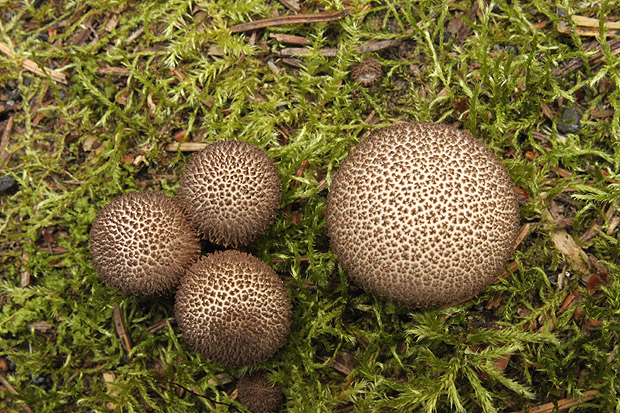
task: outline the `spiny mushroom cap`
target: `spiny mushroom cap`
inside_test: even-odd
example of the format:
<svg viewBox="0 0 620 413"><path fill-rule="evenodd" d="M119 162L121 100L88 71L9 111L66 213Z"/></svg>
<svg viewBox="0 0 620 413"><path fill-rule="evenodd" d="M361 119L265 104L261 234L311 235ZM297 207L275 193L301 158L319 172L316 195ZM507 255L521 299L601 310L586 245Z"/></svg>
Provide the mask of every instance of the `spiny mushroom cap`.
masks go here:
<svg viewBox="0 0 620 413"><path fill-rule="evenodd" d="M242 376L238 381L237 385L238 397L239 402L248 408L252 413L261 413L276 412L283 399L283 394L281 389L275 386L269 381L264 372L259 372Z"/></svg>
<svg viewBox="0 0 620 413"><path fill-rule="evenodd" d="M268 359L285 343L290 330L292 305L286 289L282 281L271 267L259 259L249 254L233 250L220 251L204 256L191 267L183 278L176 295L175 310L176 318L184 339L194 349L206 357L229 367L235 367L255 364Z"/></svg>
<svg viewBox="0 0 620 413"><path fill-rule="evenodd" d="M212 143L191 158L181 179L178 197L192 218L195 225L209 241L228 247L237 247L246 245L265 232L275 219L276 212L280 205L282 188L277 169L274 163L264 150L248 143L232 140Z"/></svg>
<svg viewBox="0 0 620 413"><path fill-rule="evenodd" d="M106 283L128 294L149 296L166 294L176 288L185 270L199 257L201 249L197 233L185 215L183 210L175 199L156 192L132 192L121 195L102 208L95 219L90 232L90 248L94 266Z"/></svg>
<svg viewBox="0 0 620 413"><path fill-rule="evenodd" d="M516 196L507 170L493 152L468 133L442 124L422 123L402 123L374 131L369 137L354 148L334 176L327 202L326 218L330 242L342 266L352 279L368 291L386 300L412 306L441 305L461 301L480 292L499 275L512 253L519 227L519 214Z"/></svg>

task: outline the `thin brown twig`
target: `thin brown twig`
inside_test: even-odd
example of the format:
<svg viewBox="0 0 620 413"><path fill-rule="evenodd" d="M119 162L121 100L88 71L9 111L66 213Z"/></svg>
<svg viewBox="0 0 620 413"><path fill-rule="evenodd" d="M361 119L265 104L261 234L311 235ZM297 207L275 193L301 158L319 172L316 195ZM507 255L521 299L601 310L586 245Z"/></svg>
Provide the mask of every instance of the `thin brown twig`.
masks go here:
<svg viewBox="0 0 620 413"><path fill-rule="evenodd" d="M18 395L18 393L16 389L12 386L4 376L3 374L0 374L0 384L2 384L11 394ZM18 401L21 403L23 410L27 413L33 413L33 412L28 405L27 405L22 401Z"/></svg>
<svg viewBox="0 0 620 413"><path fill-rule="evenodd" d="M10 155L6 150L13 127L14 117L12 114L8 119L0 141L0 158L5 165L9 161Z"/></svg>
<svg viewBox="0 0 620 413"><path fill-rule="evenodd" d="M199 151L203 149L207 146L207 143L201 142L173 142L175 143L170 143L165 146L165 150L171 152L175 152L179 150L182 152L192 152Z"/></svg>
<svg viewBox="0 0 620 413"><path fill-rule="evenodd" d="M279 50L279 56L291 57L289 56L302 56L311 53L311 49L303 47L290 47ZM319 50L318 49L318 53L326 57L333 57L337 56L339 48L324 48Z"/></svg>
<svg viewBox="0 0 620 413"><path fill-rule="evenodd" d="M22 68L26 70L42 76L48 75L55 81L63 84L67 84L66 75L62 72L52 69L44 68L46 69L41 69L33 60L29 59L24 59L21 63ZM5 44L0 42L0 51L6 55L9 58L15 61L18 60L13 53L9 47Z"/></svg>
<svg viewBox="0 0 620 413"><path fill-rule="evenodd" d="M284 25L325 22L334 21L349 15L349 9L346 9L338 11L328 11L310 14L298 14L282 16L271 18L263 19L251 22L244 23L233 26L230 29L231 33L236 33L255 30L270 27Z"/></svg>
<svg viewBox="0 0 620 413"><path fill-rule="evenodd" d="M582 58L574 58L564 65L557 68L552 71L552 75L564 75L580 68L585 65ZM593 55L588 58L588 64L591 66L595 66L604 62L606 58L606 56L602 49L602 45L598 44L595 48L589 51L597 51ZM620 38L608 40L608 42L611 56L620 54Z"/></svg>
<svg viewBox="0 0 620 413"><path fill-rule="evenodd" d="M270 37L281 43L290 44L294 44L307 46L312 44L312 42L306 38L301 36L287 34L285 33L270 33Z"/></svg>
<svg viewBox="0 0 620 413"><path fill-rule="evenodd" d="M551 413L557 411L566 410L570 408L584 403L593 399L598 395L599 391L595 390L591 390L583 392L582 397L571 397L559 400L557 403L548 403L528 409L513 413Z"/></svg>
<svg viewBox="0 0 620 413"><path fill-rule="evenodd" d="M400 40L388 39L389 40L384 40L371 42L363 44L357 47L357 52L360 54L379 51L393 46L397 44Z"/></svg>
<svg viewBox="0 0 620 413"><path fill-rule="evenodd" d="M113 306L113 316L116 329L120 340L123 347L128 353L132 350L132 346L130 338L126 328L124 318L119 306L117 302Z"/></svg>
<svg viewBox="0 0 620 413"><path fill-rule="evenodd" d="M393 46L399 42L398 40L388 39L390 40L385 40L366 43L361 45L356 48L357 53L362 54L372 52L376 52ZM291 47L287 48L284 48L279 51L279 55L287 57L294 56L302 56L310 53L312 49L303 47ZM318 53L326 57L332 57L337 56L339 48L325 48L318 50Z"/></svg>
<svg viewBox="0 0 620 413"><path fill-rule="evenodd" d="M593 37L601 35L599 27L600 23L599 19L576 15L571 18L574 28L575 33L580 36L588 36ZM607 37L617 36L620 35L620 22L612 22L606 21L602 23L606 28L607 32L606 33ZM560 21L557 26L557 30L561 33L568 34L573 30L573 27L569 21Z"/></svg>

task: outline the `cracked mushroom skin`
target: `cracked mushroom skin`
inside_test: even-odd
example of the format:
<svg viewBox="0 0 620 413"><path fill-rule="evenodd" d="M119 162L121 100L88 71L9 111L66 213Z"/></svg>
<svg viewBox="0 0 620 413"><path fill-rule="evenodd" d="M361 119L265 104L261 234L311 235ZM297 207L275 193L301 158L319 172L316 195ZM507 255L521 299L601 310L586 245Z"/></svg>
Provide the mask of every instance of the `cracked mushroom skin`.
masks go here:
<svg viewBox="0 0 620 413"><path fill-rule="evenodd" d="M354 148L335 174L327 199L326 218L331 245L348 276L367 291L385 300L409 306L437 306L460 302L479 293L499 275L512 254L519 228L519 213L517 200L508 171L495 154L467 132L443 124L425 123L402 123L372 131L370 136Z"/></svg>
<svg viewBox="0 0 620 413"><path fill-rule="evenodd" d="M259 259L249 254L234 250L218 251L204 256L188 269L177 291L175 303L175 316L185 342L202 355L227 367L236 367L253 365L268 359L284 344L289 334L292 312L292 306L287 290L282 281L271 267Z"/></svg>
<svg viewBox="0 0 620 413"><path fill-rule="evenodd" d="M191 217L196 228L211 242L227 247L238 248L246 245L265 233L274 220L280 204L282 188L278 171L273 161L264 150L248 143L232 140L212 143L191 158L181 178L178 197Z"/></svg>
<svg viewBox="0 0 620 413"><path fill-rule="evenodd" d="M201 249L197 233L187 218L183 210L176 200L161 193L145 191L126 193L116 198L101 209L94 221L90 233L90 249L94 266L104 281L109 285L131 295L149 296L162 295L172 292L177 286L186 268L199 258Z"/></svg>

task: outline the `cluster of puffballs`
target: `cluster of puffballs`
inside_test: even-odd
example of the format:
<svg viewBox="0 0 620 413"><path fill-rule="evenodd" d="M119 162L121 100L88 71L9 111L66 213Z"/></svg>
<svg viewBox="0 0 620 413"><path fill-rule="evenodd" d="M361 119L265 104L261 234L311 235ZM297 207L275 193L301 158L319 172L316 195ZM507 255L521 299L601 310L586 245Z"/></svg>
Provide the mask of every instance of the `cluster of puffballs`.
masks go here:
<svg viewBox="0 0 620 413"><path fill-rule="evenodd" d="M519 206L508 171L494 152L469 133L442 123L400 123L375 130L349 153L333 176L326 205L326 222L331 247L349 277L367 291L385 300L412 307L427 307L459 303L479 293L497 278L512 254L519 230ZM160 295L176 290L175 315L185 341L204 356L230 367L251 365L268 359L284 344L290 330L292 307L285 286L272 268L258 258L237 250L264 234L274 220L281 201L281 184L276 167L265 151L247 143L232 140L213 143L190 159L175 199L156 192L133 192L118 197L100 211L93 225L90 240L94 265L106 283L133 295ZM199 238L230 249L202 256Z"/></svg>
<svg viewBox="0 0 620 413"><path fill-rule="evenodd" d="M147 191L126 193L114 199L100 210L92 226L90 234L90 249L94 266L106 283L128 294L140 296L160 296L176 292L174 308L176 320L185 342L202 355L227 367L251 366L268 359L285 343L290 330L292 306L285 284L271 267L255 256L238 250L265 233L274 221L281 202L282 186L276 166L264 150L245 142L231 140L214 143L192 156L181 178L176 198L159 192ZM259 374L252 380L239 380L239 400L254 411L273 410L262 405L277 402L279 390L264 386L262 392L257 390L266 379ZM202 255L201 238L226 249Z"/></svg>

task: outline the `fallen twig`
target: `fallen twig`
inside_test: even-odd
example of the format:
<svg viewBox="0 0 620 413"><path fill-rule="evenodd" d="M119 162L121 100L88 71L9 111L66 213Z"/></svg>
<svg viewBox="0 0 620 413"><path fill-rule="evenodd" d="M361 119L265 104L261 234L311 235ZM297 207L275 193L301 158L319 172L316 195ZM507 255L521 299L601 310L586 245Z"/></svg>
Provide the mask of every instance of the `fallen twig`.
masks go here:
<svg viewBox="0 0 620 413"><path fill-rule="evenodd" d="M393 46L398 43L398 40L393 40L385 40L366 43L361 45L356 48L358 54L362 54L366 53L379 51ZM279 55L284 57L297 56L301 56L309 54L312 50L310 48L300 47L290 47L279 50ZM318 53L326 57L335 57L338 53L339 48L325 48L319 50Z"/></svg>
<svg viewBox="0 0 620 413"><path fill-rule="evenodd" d="M309 54L312 50L308 48L300 47L292 47L288 48L280 49L279 54L281 56L287 57L294 56L301 56ZM318 53L326 57L333 57L337 56L339 48L324 48L319 50L318 49Z"/></svg>
<svg viewBox="0 0 620 413"><path fill-rule="evenodd" d="M24 59L21 63L22 68L33 73L43 76L48 75L55 81L63 84L67 84L66 75L63 73L56 70L47 68L44 70L39 67L33 60L29 59ZM13 53L9 47L5 44L0 42L0 51L8 57L13 60L18 60Z"/></svg>
<svg viewBox="0 0 620 413"><path fill-rule="evenodd" d="M599 35L600 31L599 27L600 23L598 19L582 16L572 16L571 19L575 25L574 29L576 34L583 36L587 36L594 37ZM620 35L620 22L610 22L604 21L603 25L607 30L607 36L610 37ZM557 29L560 33L569 34L573 28L569 21L564 20L558 23Z"/></svg>
<svg viewBox="0 0 620 413"><path fill-rule="evenodd" d="M570 408L584 403L593 399L598 395L599 391L595 390L590 390L583 393L582 397L578 398L572 397L559 400L557 403L548 403L532 408L513 413L549 413L557 411L566 410Z"/></svg>
<svg viewBox="0 0 620 413"><path fill-rule="evenodd" d="M171 143L166 145L164 150L171 152L176 152L180 150L182 152L192 152L199 151L205 148L209 144L201 142L184 142L180 143L174 142L176 143Z"/></svg>
<svg viewBox="0 0 620 413"><path fill-rule="evenodd" d="M16 395L18 395L18 393L16 389L12 386L4 376L4 375L0 374L0 384L1 384L7 389L9 393ZM20 402L23 409L26 413L33 413L29 406L28 406L22 401L18 401Z"/></svg>
<svg viewBox="0 0 620 413"><path fill-rule="evenodd" d="M113 306L113 314L114 322L119 338L124 349L129 353L132 348L131 341L126 328L123 315L120 309L120 307L116 302Z"/></svg>
<svg viewBox="0 0 620 413"><path fill-rule="evenodd" d="M582 58L574 58L564 65L558 67L552 71L552 75L563 75L580 68L585 64ZM602 45L599 44L589 51L597 51L587 59L590 66L595 66L605 62L606 56L602 49ZM612 56L620 53L620 38L613 39L608 42L609 49Z"/></svg>
<svg viewBox="0 0 620 413"><path fill-rule="evenodd" d="M393 46L399 42L398 40L388 39L389 40L384 40L371 42L363 44L357 47L357 52L360 54L379 51Z"/></svg>
<svg viewBox="0 0 620 413"><path fill-rule="evenodd" d="M307 46L312 44L312 42L306 38L301 36L293 35L282 33L270 33L270 37L281 43L290 44L294 44Z"/></svg>
<svg viewBox="0 0 620 413"><path fill-rule="evenodd" d="M341 19L349 14L349 9L345 9L338 11L328 11L311 14L297 14L264 19L240 24L230 27L231 33L236 33L255 30L274 26L298 24L308 23L327 22Z"/></svg>
<svg viewBox="0 0 620 413"><path fill-rule="evenodd" d="M8 119L0 141L0 158L3 163L8 163L10 158L10 154L6 150L13 127L14 118L12 114Z"/></svg>

